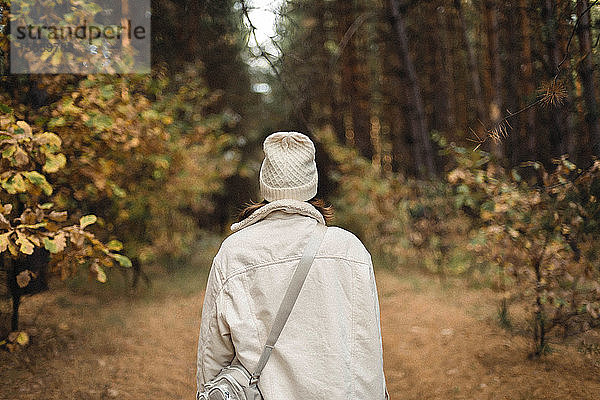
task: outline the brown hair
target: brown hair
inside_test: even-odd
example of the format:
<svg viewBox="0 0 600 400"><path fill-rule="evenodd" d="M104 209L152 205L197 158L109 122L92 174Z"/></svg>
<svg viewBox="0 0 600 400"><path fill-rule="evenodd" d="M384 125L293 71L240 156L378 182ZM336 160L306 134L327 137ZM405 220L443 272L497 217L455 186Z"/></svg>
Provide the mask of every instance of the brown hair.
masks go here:
<svg viewBox="0 0 600 400"><path fill-rule="evenodd" d="M307 202L312 205L322 214L324 218L326 223L330 223L333 218L334 209L331 205L326 204L324 200L315 197ZM238 215L238 222L239 222L247 218L253 213L268 203L268 201L264 200L260 202L255 202L251 201L245 205Z"/></svg>

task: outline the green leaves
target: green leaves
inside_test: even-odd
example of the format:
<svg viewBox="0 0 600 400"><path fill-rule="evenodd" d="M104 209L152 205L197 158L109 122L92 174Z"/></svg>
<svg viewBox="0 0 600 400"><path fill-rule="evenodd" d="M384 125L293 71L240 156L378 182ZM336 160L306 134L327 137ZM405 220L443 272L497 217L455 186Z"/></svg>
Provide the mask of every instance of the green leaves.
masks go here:
<svg viewBox="0 0 600 400"><path fill-rule="evenodd" d="M108 243L107 244L107 248L112 251L120 251L123 249L123 245L120 241L116 240L112 240Z"/></svg>
<svg viewBox="0 0 600 400"><path fill-rule="evenodd" d="M52 194L53 190L51 185L46 180L45 176L36 171L26 171L21 174L32 184L38 187L42 190L44 194L48 195L48 196Z"/></svg>
<svg viewBox="0 0 600 400"><path fill-rule="evenodd" d="M9 159L12 157L16 150L17 146L15 145L10 145L5 147L1 154L3 158Z"/></svg>
<svg viewBox="0 0 600 400"><path fill-rule="evenodd" d="M114 85L110 84L106 84L108 85L103 85L100 89L100 94L104 100L109 100L113 98L115 96Z"/></svg>
<svg viewBox="0 0 600 400"><path fill-rule="evenodd" d="M65 120L64 116L59 116L54 118L53 118L49 121L48 125L50 128L54 128L61 127L66 125L66 118Z"/></svg>
<svg viewBox="0 0 600 400"><path fill-rule="evenodd" d="M130 259L129 258L125 256L120 254L110 253L109 255L119 263L121 267L130 268L132 267L132 263Z"/></svg>
<svg viewBox="0 0 600 400"><path fill-rule="evenodd" d="M53 239L46 237L43 239L44 247L50 252L54 254L62 252L65 248L67 243L66 236L64 232L60 232L55 235Z"/></svg>
<svg viewBox="0 0 600 400"><path fill-rule="evenodd" d="M44 172L53 173L58 171L65 166L66 162L66 157L62 154L48 154L46 157L46 161L43 168Z"/></svg>
<svg viewBox="0 0 600 400"><path fill-rule="evenodd" d="M112 118L105 114L94 113L90 113L86 122L85 121L85 125L98 131L106 130L112 126L114 122Z"/></svg>
<svg viewBox="0 0 600 400"><path fill-rule="evenodd" d="M9 194L13 194L25 192L27 188L25 181L21 173L17 173L2 182L2 186Z"/></svg>

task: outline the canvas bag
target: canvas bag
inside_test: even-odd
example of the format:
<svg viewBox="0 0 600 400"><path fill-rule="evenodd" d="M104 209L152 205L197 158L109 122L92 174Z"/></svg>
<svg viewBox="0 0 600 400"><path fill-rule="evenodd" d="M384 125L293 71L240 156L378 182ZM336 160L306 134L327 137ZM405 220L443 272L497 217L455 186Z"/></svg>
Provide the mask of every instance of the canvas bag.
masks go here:
<svg viewBox="0 0 600 400"><path fill-rule="evenodd" d="M318 250L321 244L327 229L326 225L318 223L307 245L292 277L283 299L278 310L257 366L252 374L236 359L228 366L222 369L216 377L204 384L202 392L197 391L196 400L264 400L258 386L258 382L262 371L265 366L295 303Z"/></svg>

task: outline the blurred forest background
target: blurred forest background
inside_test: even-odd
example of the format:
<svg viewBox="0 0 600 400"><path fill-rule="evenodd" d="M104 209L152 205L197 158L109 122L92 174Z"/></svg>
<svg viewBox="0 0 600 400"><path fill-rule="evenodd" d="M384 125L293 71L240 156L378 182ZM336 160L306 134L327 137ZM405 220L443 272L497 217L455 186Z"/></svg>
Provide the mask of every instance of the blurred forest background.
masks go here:
<svg viewBox="0 0 600 400"><path fill-rule="evenodd" d="M0 0L0 252L0 346L0 398L13 399L59 398L142 398L147 395L171 398L193 395L193 361L202 286L216 248L244 202L259 200L257 182L264 137L277 130L295 130L311 135L317 146L320 196L335 206L335 224L354 231L367 245L378 269L387 377L392 398L595 398L600 370L600 161L600 48L600 3L587 0L284 0L277 2L230 0L152 0L152 73L148 75L10 75L8 25L10 2ZM277 26L266 37L257 20L257 12L273 13ZM68 62L60 51L52 51L45 62L55 65ZM85 1L55 3L79 10L95 2ZM145 332L148 344L139 343L140 332ZM165 384L165 374L177 375Z"/></svg>

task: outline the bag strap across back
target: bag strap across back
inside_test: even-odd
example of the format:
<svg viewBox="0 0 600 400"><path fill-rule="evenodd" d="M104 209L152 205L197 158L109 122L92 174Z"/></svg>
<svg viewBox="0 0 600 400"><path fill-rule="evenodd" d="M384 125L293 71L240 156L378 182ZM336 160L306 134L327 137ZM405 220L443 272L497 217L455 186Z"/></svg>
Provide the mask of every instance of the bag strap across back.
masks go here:
<svg viewBox="0 0 600 400"><path fill-rule="evenodd" d="M325 224L317 223L314 233L307 245L292 277L289 285L276 315L265 345L263 351L250 381L251 385L257 383L261 373L267 362L284 326L285 325L297 299L317 252L320 247L327 229Z"/></svg>

